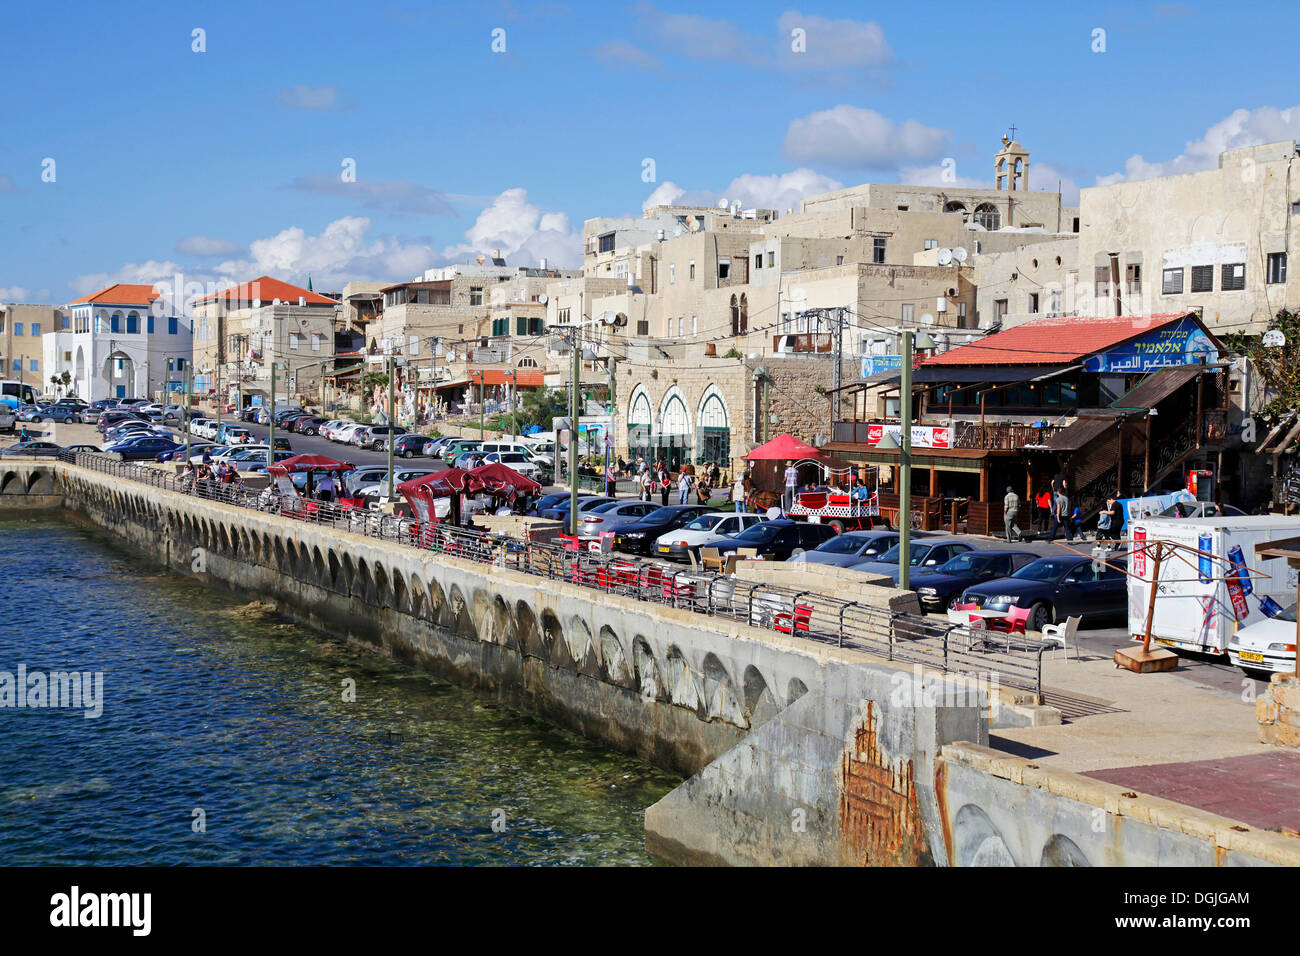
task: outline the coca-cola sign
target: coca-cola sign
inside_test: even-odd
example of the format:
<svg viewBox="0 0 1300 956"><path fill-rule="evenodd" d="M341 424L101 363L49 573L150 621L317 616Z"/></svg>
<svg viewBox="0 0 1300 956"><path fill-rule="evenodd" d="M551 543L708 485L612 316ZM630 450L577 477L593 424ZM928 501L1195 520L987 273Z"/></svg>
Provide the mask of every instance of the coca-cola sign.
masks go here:
<svg viewBox="0 0 1300 956"><path fill-rule="evenodd" d="M924 426L914 425L911 429L911 448L930 448L945 449L953 447L951 439L951 429L947 427ZM897 442L901 443L902 429L900 424L869 424L867 431L867 443L872 446L877 445L886 433L891 434Z"/></svg>

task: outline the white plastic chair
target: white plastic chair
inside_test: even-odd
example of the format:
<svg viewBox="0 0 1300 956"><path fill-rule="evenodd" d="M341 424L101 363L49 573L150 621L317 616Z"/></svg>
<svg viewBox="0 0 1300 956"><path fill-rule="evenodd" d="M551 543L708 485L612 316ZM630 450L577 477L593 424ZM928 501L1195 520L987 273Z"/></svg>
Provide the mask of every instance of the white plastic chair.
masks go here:
<svg viewBox="0 0 1300 956"><path fill-rule="evenodd" d="M1081 620L1081 616L1071 616L1062 624L1048 624L1043 627L1041 633L1043 642L1058 643L1062 646L1064 656L1068 658L1069 642L1074 641L1075 657L1077 661L1079 657L1076 634Z"/></svg>

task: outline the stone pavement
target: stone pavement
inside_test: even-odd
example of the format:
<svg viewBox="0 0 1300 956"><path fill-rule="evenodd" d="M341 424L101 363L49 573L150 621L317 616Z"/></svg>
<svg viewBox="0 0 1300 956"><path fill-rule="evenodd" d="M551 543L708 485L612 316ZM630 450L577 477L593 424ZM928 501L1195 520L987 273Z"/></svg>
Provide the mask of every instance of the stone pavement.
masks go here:
<svg viewBox="0 0 1300 956"><path fill-rule="evenodd" d="M1264 753L1243 756L1162 764L1124 767L1086 772L1087 776L1232 818L1262 829L1286 828L1300 832L1300 754L1274 748Z"/></svg>

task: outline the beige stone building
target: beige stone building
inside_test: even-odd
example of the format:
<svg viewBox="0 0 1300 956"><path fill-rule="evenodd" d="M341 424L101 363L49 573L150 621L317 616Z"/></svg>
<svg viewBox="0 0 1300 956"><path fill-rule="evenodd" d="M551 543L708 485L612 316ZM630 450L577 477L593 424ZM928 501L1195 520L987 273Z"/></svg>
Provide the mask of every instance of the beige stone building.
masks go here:
<svg viewBox="0 0 1300 956"><path fill-rule="evenodd" d="M66 312L55 305L23 303L0 303L0 379L31 386L37 394L52 394L55 388L46 381L46 364L43 358L43 335L68 328L69 320Z"/></svg>
<svg viewBox="0 0 1300 956"><path fill-rule="evenodd" d="M1288 272L1289 239L1300 230L1300 187L1296 141L1286 141L1222 152L1216 169L1083 189L1080 204L1084 225L1079 237L1080 311L1088 315L1147 314L1198 310L1211 332L1263 332L1279 308L1300 308L1300 278Z"/></svg>

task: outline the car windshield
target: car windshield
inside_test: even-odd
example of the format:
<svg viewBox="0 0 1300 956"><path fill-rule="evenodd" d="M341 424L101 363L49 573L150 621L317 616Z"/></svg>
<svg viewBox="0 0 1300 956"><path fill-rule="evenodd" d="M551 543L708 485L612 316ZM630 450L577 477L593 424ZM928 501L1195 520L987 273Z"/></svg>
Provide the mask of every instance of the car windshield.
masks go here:
<svg viewBox="0 0 1300 956"><path fill-rule="evenodd" d="M818 553L829 554L855 554L871 540L847 535L840 535L826 541L815 549Z"/></svg>
<svg viewBox="0 0 1300 956"><path fill-rule="evenodd" d="M608 511L627 502L622 502L615 500L610 500L591 509L592 513Z"/></svg>
<svg viewBox="0 0 1300 956"><path fill-rule="evenodd" d="M661 507L648 514L642 520L648 523L659 523L674 520L677 512L673 507Z"/></svg>
<svg viewBox="0 0 1300 956"><path fill-rule="evenodd" d="M1276 615L1274 619L1289 622L1295 622L1297 618L1297 603L1293 601L1290 605Z"/></svg>
<svg viewBox="0 0 1300 956"><path fill-rule="evenodd" d="M748 542L765 543L775 538L786 525L777 525L770 523L763 523L752 526L734 537L732 540L740 542Z"/></svg>
<svg viewBox="0 0 1300 956"><path fill-rule="evenodd" d="M1053 581L1059 579L1068 571L1077 566L1079 562L1075 559L1057 558L1042 558L1026 565L1010 576L1015 578L1039 581Z"/></svg>
<svg viewBox="0 0 1300 956"><path fill-rule="evenodd" d="M710 530L722 520L724 516L720 515L704 515L692 521L685 526L685 530L704 531Z"/></svg>
<svg viewBox="0 0 1300 956"><path fill-rule="evenodd" d="M909 565L913 566L918 565L922 562L933 546L921 544L909 544ZM879 563L898 564L901 552L901 545L896 545L874 560Z"/></svg>

